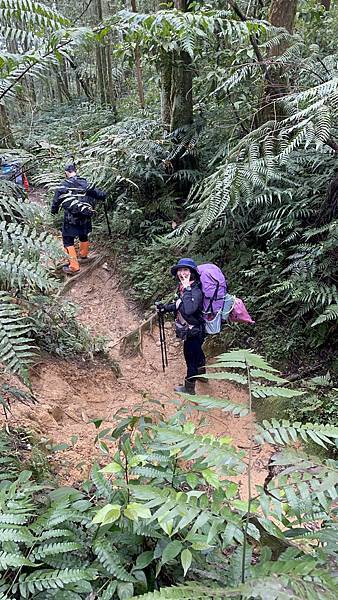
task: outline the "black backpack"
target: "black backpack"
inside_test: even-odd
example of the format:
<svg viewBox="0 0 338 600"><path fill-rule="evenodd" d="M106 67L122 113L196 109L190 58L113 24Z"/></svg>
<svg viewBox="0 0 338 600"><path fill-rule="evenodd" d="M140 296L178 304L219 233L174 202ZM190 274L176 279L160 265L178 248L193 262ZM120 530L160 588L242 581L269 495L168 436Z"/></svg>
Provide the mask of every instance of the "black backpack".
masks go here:
<svg viewBox="0 0 338 600"><path fill-rule="evenodd" d="M88 183L84 186L80 183L75 180L70 182L73 186L65 186L66 188L65 192L61 195L62 201L60 205L63 209L67 211L71 214L75 216L91 217L95 211L87 195Z"/></svg>

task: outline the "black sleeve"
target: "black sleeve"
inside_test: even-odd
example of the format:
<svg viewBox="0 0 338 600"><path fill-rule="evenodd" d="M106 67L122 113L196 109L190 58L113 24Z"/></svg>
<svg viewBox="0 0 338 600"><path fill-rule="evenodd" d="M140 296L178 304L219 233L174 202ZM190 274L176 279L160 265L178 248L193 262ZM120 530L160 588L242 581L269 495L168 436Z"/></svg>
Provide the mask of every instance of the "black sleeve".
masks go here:
<svg viewBox="0 0 338 600"><path fill-rule="evenodd" d="M62 188L58 188L55 193L54 196L51 208L51 213L52 215L56 215L58 213L59 209L62 199L62 197L61 197L64 192L64 189Z"/></svg>
<svg viewBox="0 0 338 600"><path fill-rule="evenodd" d="M189 316L193 315L197 311L202 309L203 299L202 292L199 287L194 287L189 290L185 290L182 297L182 305L185 315Z"/></svg>
<svg viewBox="0 0 338 600"><path fill-rule="evenodd" d="M98 201L103 201L107 198L107 193L101 190L93 185L89 185L89 186L86 191L86 194L92 198L93 198Z"/></svg>
<svg viewBox="0 0 338 600"><path fill-rule="evenodd" d="M164 308L165 312L175 312L176 310L176 304L175 302L173 303L164 304Z"/></svg>

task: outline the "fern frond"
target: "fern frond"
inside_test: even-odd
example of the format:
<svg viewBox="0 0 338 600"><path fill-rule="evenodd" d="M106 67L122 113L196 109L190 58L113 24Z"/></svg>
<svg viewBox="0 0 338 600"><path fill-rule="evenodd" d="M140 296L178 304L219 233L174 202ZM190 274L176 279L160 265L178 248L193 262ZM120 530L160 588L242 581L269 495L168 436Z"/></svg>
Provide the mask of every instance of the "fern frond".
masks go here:
<svg viewBox="0 0 338 600"><path fill-rule="evenodd" d="M0 281L3 286L9 289L18 289L22 290L28 284L32 290L51 291L56 289L58 285L56 281L52 278L47 270L41 265L36 262L25 259L13 252L7 252L0 250Z"/></svg>
<svg viewBox="0 0 338 600"><path fill-rule="evenodd" d="M6 223L4 222L0 224L0 245L5 253L12 252L35 262L40 262L40 256L48 265L48 261L52 259L57 260L63 255L59 244L54 237L46 232L39 233L35 228L31 229L28 225L19 223Z"/></svg>
<svg viewBox="0 0 338 600"><path fill-rule="evenodd" d="M229 412L235 415L240 417L248 415L248 409L245 405L237 404L229 400L221 398L215 398L207 396L196 395L194 398L194 403L198 405L200 411L201 409L212 410L219 410L225 412Z"/></svg>
<svg viewBox="0 0 338 600"><path fill-rule="evenodd" d="M211 435L204 435L190 434L173 427L158 427L156 441L154 448L162 449L162 444L164 444L172 450L180 450L180 455L187 460L200 460L201 465L205 465L205 467L215 467L226 471L234 469L240 472L243 468L243 463L239 455L236 450L227 444L223 445L222 441Z"/></svg>
<svg viewBox="0 0 338 600"><path fill-rule="evenodd" d="M94 545L94 551L100 563L109 574L114 576L118 579L122 581L129 582L134 582L135 578L130 574L128 572L122 564L121 559L116 549L106 540L98 540Z"/></svg>
<svg viewBox="0 0 338 600"><path fill-rule="evenodd" d="M103 476L97 463L95 463L92 468L92 474L91 472L92 479L94 484L97 489L99 495L105 498L109 501L111 500L113 495L113 491L111 483Z"/></svg>
<svg viewBox="0 0 338 600"><path fill-rule="evenodd" d="M15 585L15 588L19 588L23 598L29 597L27 595L38 591L58 588L63 589L66 585L83 581L91 581L97 578L97 571L92 568L83 568L81 569L65 569L56 571L47 569L43 570L37 570L30 574L22 574L19 578L19 583Z"/></svg>
<svg viewBox="0 0 338 600"><path fill-rule="evenodd" d="M70 21L55 10L43 3L32 0L1 0L0 5L0 18L3 25L13 26L14 23L17 29L20 27L24 30L36 31L38 33L42 30L47 30L54 31L59 28L70 25Z"/></svg>
<svg viewBox="0 0 338 600"><path fill-rule="evenodd" d="M0 570L4 570L4 571L10 567L23 567L21 566L35 567L36 565L19 552L17 553L11 553L2 551L0 554Z"/></svg>
<svg viewBox="0 0 338 600"><path fill-rule="evenodd" d="M284 445L294 443L300 437L306 443L312 441L326 449L326 444L332 445L338 437L338 428L331 425L303 424L297 422L292 424L284 419L281 423L273 418L271 422L264 420L261 425L256 425L259 433L256 438L259 443L267 442L271 444Z"/></svg>
<svg viewBox="0 0 338 600"><path fill-rule="evenodd" d="M54 557L58 555L77 550L81 549L81 544L74 542L66 541L68 542L57 542L45 544L40 545L39 547L34 550L32 556L38 561L45 558L49 556L53 556Z"/></svg>
<svg viewBox="0 0 338 600"><path fill-rule="evenodd" d="M322 323L326 323L332 321L337 321L338 319L338 304L331 304L330 306L326 307L323 313L317 317L313 323L312 322L311 327L314 327Z"/></svg>
<svg viewBox="0 0 338 600"><path fill-rule="evenodd" d="M14 373L18 373L25 382L27 378L27 368L29 364L33 359L35 347L31 342L30 335L31 331L31 327L27 318L23 317L20 309L5 292L0 292L0 361L3 362L8 370Z"/></svg>

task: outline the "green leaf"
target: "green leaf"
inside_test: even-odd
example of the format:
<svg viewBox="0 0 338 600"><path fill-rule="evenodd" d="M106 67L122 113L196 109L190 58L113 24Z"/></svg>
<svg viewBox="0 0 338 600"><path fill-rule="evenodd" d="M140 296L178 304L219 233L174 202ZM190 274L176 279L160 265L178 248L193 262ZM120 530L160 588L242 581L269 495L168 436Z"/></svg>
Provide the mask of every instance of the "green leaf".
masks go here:
<svg viewBox="0 0 338 600"><path fill-rule="evenodd" d="M100 472L107 474L115 474L120 473L123 469L121 465L120 465L115 461L113 461L101 469L100 468Z"/></svg>
<svg viewBox="0 0 338 600"><path fill-rule="evenodd" d="M192 559L192 555L189 549L185 548L181 553L181 562L183 569L184 573L184 577L185 577L187 572L191 565Z"/></svg>
<svg viewBox="0 0 338 600"><path fill-rule="evenodd" d="M189 486L193 489L199 484L200 480L198 476L194 473L188 473L186 476L186 480Z"/></svg>
<svg viewBox="0 0 338 600"><path fill-rule="evenodd" d="M150 509L143 505L138 503L133 502L128 504L126 508L124 510L124 515L129 519L134 521L138 521L139 518L143 518L147 519L151 517L151 513Z"/></svg>
<svg viewBox="0 0 338 600"><path fill-rule="evenodd" d="M168 543L168 544L163 551L162 556L162 564L164 564L175 558L180 552L182 548L182 544L179 540L175 540L173 541Z"/></svg>
<svg viewBox="0 0 338 600"><path fill-rule="evenodd" d="M116 504L108 504L98 511L98 512L93 519L93 523L99 523L103 525L109 524L114 522L120 517L121 509L120 505Z"/></svg>
<svg viewBox="0 0 338 600"><path fill-rule="evenodd" d="M145 551L137 557L135 565L135 568L139 569L143 569L151 563L154 558L154 552L152 551Z"/></svg>
<svg viewBox="0 0 338 600"><path fill-rule="evenodd" d="M134 587L132 583L122 582L124 583L118 583L117 588L117 593L119 600L126 600L133 597L134 593Z"/></svg>
<svg viewBox="0 0 338 600"><path fill-rule="evenodd" d="M220 487L221 483L216 473L210 469L209 468L204 470L201 473L206 482L210 485L217 489L218 488Z"/></svg>
<svg viewBox="0 0 338 600"><path fill-rule="evenodd" d="M93 423L96 429L100 429L99 428L104 421L104 419L102 418L96 418L89 420L89 423Z"/></svg>

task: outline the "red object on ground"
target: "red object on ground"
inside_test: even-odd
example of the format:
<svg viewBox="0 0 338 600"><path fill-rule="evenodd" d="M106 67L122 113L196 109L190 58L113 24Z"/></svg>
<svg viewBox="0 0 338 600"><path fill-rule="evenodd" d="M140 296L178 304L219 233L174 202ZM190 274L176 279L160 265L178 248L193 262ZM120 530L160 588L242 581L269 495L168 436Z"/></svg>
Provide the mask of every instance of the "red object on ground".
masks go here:
<svg viewBox="0 0 338 600"><path fill-rule="evenodd" d="M29 191L29 183L26 175L23 173L22 177L24 189L25 189L28 194Z"/></svg>

